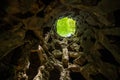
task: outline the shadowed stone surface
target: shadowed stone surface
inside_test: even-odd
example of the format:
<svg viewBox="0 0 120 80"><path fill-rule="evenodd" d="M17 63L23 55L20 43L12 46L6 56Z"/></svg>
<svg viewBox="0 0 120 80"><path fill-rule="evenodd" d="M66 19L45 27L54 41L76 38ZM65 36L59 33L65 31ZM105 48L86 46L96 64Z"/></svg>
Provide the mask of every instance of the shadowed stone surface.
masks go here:
<svg viewBox="0 0 120 80"><path fill-rule="evenodd" d="M116 0L5 0L0 2L0 80L120 80L120 51L119 49L120 45L120 14L119 16L120 10L120 1ZM66 16L70 17L76 20L76 25L77 25L75 34L69 37L61 37L57 34L56 27L56 23L55 23L58 19L62 17L66 17Z"/></svg>

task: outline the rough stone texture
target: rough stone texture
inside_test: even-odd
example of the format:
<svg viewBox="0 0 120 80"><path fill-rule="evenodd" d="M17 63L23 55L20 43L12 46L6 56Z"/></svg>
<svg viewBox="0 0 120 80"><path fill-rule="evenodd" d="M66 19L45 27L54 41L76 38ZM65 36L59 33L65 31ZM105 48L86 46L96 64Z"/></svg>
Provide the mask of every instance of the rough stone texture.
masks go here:
<svg viewBox="0 0 120 80"><path fill-rule="evenodd" d="M120 9L119 4L120 6L120 1L114 0L5 0L0 2L0 80L119 80L120 78L120 49L119 51L120 45ZM61 37L57 35L55 25L56 27L56 20L63 16L68 16L74 18L77 22L76 34L70 37L66 38Z"/></svg>

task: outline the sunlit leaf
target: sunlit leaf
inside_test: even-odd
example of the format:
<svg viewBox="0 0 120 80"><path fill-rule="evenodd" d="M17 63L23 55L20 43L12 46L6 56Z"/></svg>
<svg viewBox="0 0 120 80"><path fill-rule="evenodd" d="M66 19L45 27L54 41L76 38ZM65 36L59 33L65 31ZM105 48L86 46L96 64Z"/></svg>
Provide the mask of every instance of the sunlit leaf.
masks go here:
<svg viewBox="0 0 120 80"><path fill-rule="evenodd" d="M63 37L68 37L74 34L76 29L76 21L71 18L65 17L63 18L61 18L57 20L57 26L56 24L57 34L58 34Z"/></svg>

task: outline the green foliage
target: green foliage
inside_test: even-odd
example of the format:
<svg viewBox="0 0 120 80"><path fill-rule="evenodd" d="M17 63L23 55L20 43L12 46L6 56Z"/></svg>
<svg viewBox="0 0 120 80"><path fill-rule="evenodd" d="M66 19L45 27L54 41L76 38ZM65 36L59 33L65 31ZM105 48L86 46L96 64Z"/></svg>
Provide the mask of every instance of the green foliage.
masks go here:
<svg viewBox="0 0 120 80"><path fill-rule="evenodd" d="M65 17L57 20L57 25L56 26L57 32L60 36L64 37L68 37L74 34L76 29L76 21L71 18Z"/></svg>

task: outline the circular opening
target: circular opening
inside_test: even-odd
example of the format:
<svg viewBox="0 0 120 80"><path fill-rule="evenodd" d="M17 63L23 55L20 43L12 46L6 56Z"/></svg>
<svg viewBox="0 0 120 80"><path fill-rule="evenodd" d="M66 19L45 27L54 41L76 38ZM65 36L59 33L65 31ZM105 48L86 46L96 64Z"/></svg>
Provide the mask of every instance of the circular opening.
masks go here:
<svg viewBox="0 0 120 80"><path fill-rule="evenodd" d="M56 26L57 34L61 36L62 37L70 37L70 36L75 34L76 28L76 21L73 19L68 17L65 17L58 19L56 23Z"/></svg>

